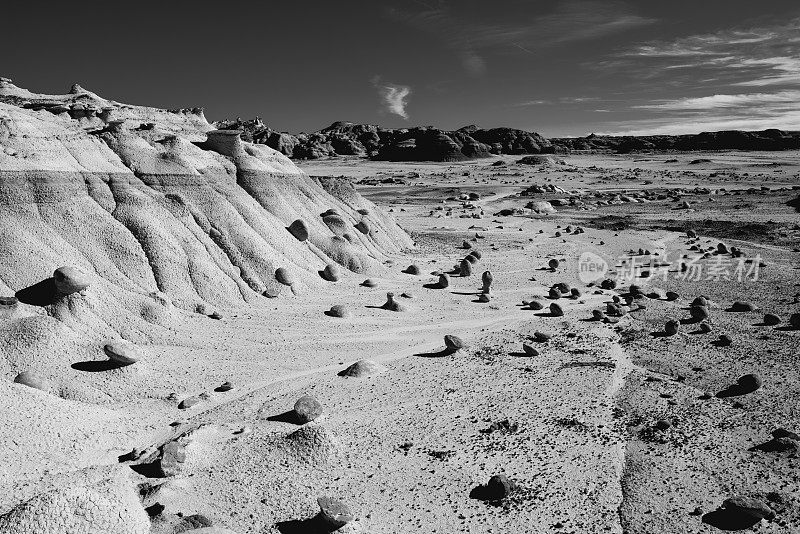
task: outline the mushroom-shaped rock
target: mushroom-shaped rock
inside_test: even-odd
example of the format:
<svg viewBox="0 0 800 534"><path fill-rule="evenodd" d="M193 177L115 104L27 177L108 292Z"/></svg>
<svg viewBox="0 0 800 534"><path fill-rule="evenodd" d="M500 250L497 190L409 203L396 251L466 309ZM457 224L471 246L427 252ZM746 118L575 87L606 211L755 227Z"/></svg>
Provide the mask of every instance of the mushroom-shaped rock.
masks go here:
<svg viewBox="0 0 800 534"><path fill-rule="evenodd" d="M670 320L666 322L664 330L667 335L671 336L675 335L679 332L680 324L677 320Z"/></svg>
<svg viewBox="0 0 800 534"><path fill-rule="evenodd" d="M347 306L339 304L337 305L333 305L328 312L329 316L341 318L347 318L351 316L351 313Z"/></svg>
<svg viewBox="0 0 800 534"><path fill-rule="evenodd" d="M332 530L338 530L354 519L354 517L347 505L340 501L331 497L319 497L317 501L320 508L320 516L324 524Z"/></svg>
<svg viewBox="0 0 800 534"><path fill-rule="evenodd" d="M383 372L387 369L385 367L369 359L363 359L354 363L339 373L340 376L357 378L367 376L378 374Z"/></svg>
<svg viewBox="0 0 800 534"><path fill-rule="evenodd" d="M299 398L295 403L293 409L294 414L298 422L304 424L314 420L322 414L323 409L321 404L313 397L306 395Z"/></svg>
<svg viewBox="0 0 800 534"><path fill-rule="evenodd" d="M226 381L216 388L215 391L220 392L227 392L232 390L236 388L235 387L233 383L229 381Z"/></svg>
<svg viewBox="0 0 800 534"><path fill-rule="evenodd" d="M550 309L550 313L551 315L557 317L565 315L562 308L559 304L555 303L551 303L549 309Z"/></svg>
<svg viewBox="0 0 800 534"><path fill-rule="evenodd" d="M741 516L743 521L741 529L733 528L736 530L741 530L748 527L749 522L756 522L762 519L773 520L776 516L775 511L765 502L755 498L737 495L729 498L724 501L722 505L725 510Z"/></svg>
<svg viewBox="0 0 800 534"><path fill-rule="evenodd" d="M275 270L275 279L280 283L287 286L292 286L295 282L294 278L290 271L283 267L281 267Z"/></svg>
<svg viewBox="0 0 800 534"><path fill-rule="evenodd" d="M482 275L482 293L488 294L491 293L491 286L493 282L493 276L491 272L487 270Z"/></svg>
<svg viewBox="0 0 800 534"><path fill-rule="evenodd" d="M407 274L415 275L419 275L420 273L420 268L415 264L411 264L406 268L404 272Z"/></svg>
<svg viewBox="0 0 800 534"><path fill-rule="evenodd" d="M528 344L523 343L523 352L528 356L537 356L539 353L537 349L532 346Z"/></svg>
<svg viewBox="0 0 800 534"><path fill-rule="evenodd" d="M565 282L561 282L554 284L552 287L556 288L562 295L569 294L571 290L570 285Z"/></svg>
<svg viewBox="0 0 800 534"><path fill-rule="evenodd" d="M617 283L614 279L607 278L602 281L600 285L601 289L611 290L616 288L617 287Z"/></svg>
<svg viewBox="0 0 800 534"><path fill-rule="evenodd" d="M448 334L444 336L444 342L447 349L454 352L464 348L465 344L458 336Z"/></svg>
<svg viewBox="0 0 800 534"><path fill-rule="evenodd" d="M91 279L89 275L83 271L75 267L69 266L62 266L55 270L53 276L56 289L60 295L67 295L81 291L87 288L91 284Z"/></svg>
<svg viewBox="0 0 800 534"><path fill-rule="evenodd" d="M748 312L753 311L757 309L755 305L749 302L737 301L731 305L731 311L738 312Z"/></svg>
<svg viewBox="0 0 800 534"><path fill-rule="evenodd" d="M290 225L287 229L294 237L300 241L305 241L309 238L309 233L308 228L305 222L301 219L298 219L293 222Z"/></svg>
<svg viewBox="0 0 800 534"><path fill-rule="evenodd" d="M493 475L485 485L481 485L473 489L470 495L470 497L486 501L499 501L509 496L516 489L516 484L506 476L502 475Z"/></svg>
<svg viewBox="0 0 800 534"><path fill-rule="evenodd" d="M489 480L486 486L489 495L497 499L501 499L506 497L513 491L515 484L504 475L494 475Z"/></svg>
<svg viewBox="0 0 800 534"><path fill-rule="evenodd" d="M50 384L47 379L32 371L23 371L14 378L14 382L23 385L43 391L48 392L50 388Z"/></svg>
<svg viewBox="0 0 800 534"><path fill-rule="evenodd" d="M460 266L460 276L465 277L471 276L472 272L472 267L470 262L465 259L461 261Z"/></svg>
<svg viewBox="0 0 800 534"><path fill-rule="evenodd" d="M113 361L122 365L129 365L139 361L142 357L141 349L136 345L130 342L122 340L117 341L111 341L104 346L104 353Z"/></svg>
<svg viewBox="0 0 800 534"><path fill-rule="evenodd" d="M744 390L750 392L755 391L761 388L763 384L761 377L757 374L753 373L742 375L737 381L737 384Z"/></svg>
<svg viewBox="0 0 800 534"><path fill-rule="evenodd" d="M536 330L533 334L533 339L540 343L545 343L549 341L552 337L552 335L547 333Z"/></svg>
<svg viewBox="0 0 800 534"><path fill-rule="evenodd" d="M190 396L180 402L178 406L179 409L187 409L193 407L201 402L201 398L197 396Z"/></svg>
<svg viewBox="0 0 800 534"><path fill-rule="evenodd" d="M401 304L395 300L395 296L393 292L387 292L387 300L381 307L384 309L392 311L399 312L405 311L405 307Z"/></svg>
<svg viewBox="0 0 800 534"><path fill-rule="evenodd" d="M323 278L328 281L334 282L338 281L341 277L341 273L338 265L332 263L328 263L325 267L322 272Z"/></svg>

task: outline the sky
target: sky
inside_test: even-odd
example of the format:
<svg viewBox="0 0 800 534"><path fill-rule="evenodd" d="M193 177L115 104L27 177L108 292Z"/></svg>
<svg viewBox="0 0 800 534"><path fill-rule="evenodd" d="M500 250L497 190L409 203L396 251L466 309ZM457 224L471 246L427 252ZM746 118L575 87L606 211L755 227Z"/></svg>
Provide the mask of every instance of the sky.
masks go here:
<svg viewBox="0 0 800 534"><path fill-rule="evenodd" d="M547 137L605 134L674 134L731 129L800 129L800 0L477 0L308 0L301 2L214 2L179 0L123 2L84 0L78 5L43 14L40 3L15 1L2 8L4 44L0 49L0 74L35 92L65 93L74 82L111 100L164 108L204 106L208 120L259 117L272 128L293 133L314 131L340 120L399 128L426 124L450 130L473 123L481 127L507 126L541 133Z"/></svg>

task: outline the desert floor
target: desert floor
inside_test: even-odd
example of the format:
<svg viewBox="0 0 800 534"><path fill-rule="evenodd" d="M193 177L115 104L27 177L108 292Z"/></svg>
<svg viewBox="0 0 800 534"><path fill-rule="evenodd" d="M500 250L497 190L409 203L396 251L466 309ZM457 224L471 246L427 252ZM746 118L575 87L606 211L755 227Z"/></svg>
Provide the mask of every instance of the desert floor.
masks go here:
<svg viewBox="0 0 800 534"><path fill-rule="evenodd" d="M187 460L180 475L164 479L135 474L149 488L146 503L168 515L200 513L237 533L314 532L317 496L329 495L345 501L356 517L341 532L648 533L717 532L734 520L716 511L728 497L745 494L768 503L778 516L750 527L757 532L800 532L800 461L796 452L758 450L778 427L800 432L800 332L787 327L790 314L800 311L800 189L800 153L734 153L562 156L565 163L546 167L517 165L512 155L474 162L439 164L380 163L346 158L299 164L310 176L352 176L362 194L392 214L415 239L416 248L387 262L387 273L372 288L361 285L365 277L349 273L320 292L282 295L260 306L223 310L224 320L186 319L175 325L175 344L152 348L153 357L118 371L147 389L147 374L164 373L174 378L175 388L149 391L149 398L109 404L87 411L79 406L59 420L41 419L24 407L10 421L0 458L0 478L23 494L25 479L99 463L115 463L133 448L143 449L185 435ZM632 261L653 263L651 276L631 280L654 298L636 299L624 316L607 322L592 320L592 310L605 308L631 281L608 291L579 277L579 257L588 251L608 261L610 279L622 274ZM631 201L585 209L567 202L551 215L494 215L534 200L565 199L599 191L607 196L635 194ZM711 300L708 334L687 321L675 336L662 335L667 319L689 319L689 303L700 294ZM693 246L716 249L719 242L741 249L750 263L715 253L695 263L690 274L680 272L678 260ZM470 497L476 487L503 473L518 484L508 499L490 502ZM313 395L323 406L323 416L300 427L285 415L301 395ZM469 278L453 274L448 289L428 287L469 253L463 242L482 253ZM728 397L714 396L748 373L758 373L764 384L756 392ZM383 372L358 378L337 375L361 358L374 361ZM579 289L580 297L550 300L547 290L560 281ZM490 302L477 301L484 270L494 277ZM443 350L445 334L460 336L468 347L453 354ZM680 190L680 200L638 201L647 189L657 194ZM204 400L190 409L178 410L176 400L205 393ZM352 316L340 319L323 313L337 303L348 307ZM561 188L527 197L518 193L535 184ZM755 312L727 311L735 300L754 303ZM390 291L405 311L382 309ZM547 309L551 301L560 303L565 315L554 318ZM782 318L779 325L763 325L766 311ZM536 296L545 306L538 311L522 305ZM19 493L0 498L0 510L19 499ZM237 386L230 392L213 391L226 380ZM155 523L154 532L172 532L173 525ZM553 336L545 342L532 340L536 330ZM523 342L536 347L537 357L523 352ZM419 276L402 272L412 263L420 268ZM732 338L729 346L717 342L721 333ZM687 230L697 231L699 241L687 239ZM477 201L459 199L478 192ZM405 183L367 183L391 179ZM664 257L668 267L655 271Z"/></svg>

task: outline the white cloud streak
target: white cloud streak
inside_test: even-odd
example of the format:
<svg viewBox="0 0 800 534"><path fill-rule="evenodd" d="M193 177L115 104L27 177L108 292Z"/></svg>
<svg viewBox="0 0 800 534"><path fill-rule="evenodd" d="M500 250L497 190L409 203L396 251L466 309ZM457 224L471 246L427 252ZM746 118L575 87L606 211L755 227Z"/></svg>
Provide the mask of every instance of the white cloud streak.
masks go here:
<svg viewBox="0 0 800 534"><path fill-rule="evenodd" d="M376 76L372 81L373 85L377 88L378 92L384 111L401 117L408 120L409 116L406 109L408 105L408 98L412 93L411 86L382 82L380 78Z"/></svg>

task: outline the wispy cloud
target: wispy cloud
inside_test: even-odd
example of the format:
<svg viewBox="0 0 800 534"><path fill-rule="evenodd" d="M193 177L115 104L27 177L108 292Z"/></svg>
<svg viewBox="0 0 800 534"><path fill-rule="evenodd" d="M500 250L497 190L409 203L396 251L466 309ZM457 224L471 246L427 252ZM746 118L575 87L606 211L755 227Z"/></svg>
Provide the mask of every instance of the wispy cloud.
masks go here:
<svg viewBox="0 0 800 534"><path fill-rule="evenodd" d="M693 134L708 131L739 130L747 130L754 131L775 128L787 130L800 130L800 110L786 111L780 118L769 116L734 116L685 118L676 122L675 117L667 117L659 119L644 119L612 123L608 123L601 133L608 135L664 135Z"/></svg>
<svg viewBox="0 0 800 534"><path fill-rule="evenodd" d="M657 101L649 104L633 106L633 108L655 110L686 111L702 110L703 111L725 109L749 109L759 105L763 113L764 106L777 107L782 109L788 106L795 106L800 108L800 89L796 90L786 90L772 93L722 94L700 97L688 97L663 101Z"/></svg>
<svg viewBox="0 0 800 534"><path fill-rule="evenodd" d="M415 2L417 9L391 7L385 13L391 18L433 35L456 54L466 72L475 76L483 75L487 70L491 54L501 52L536 54L542 49L571 42L595 39L656 22L654 19L643 17L631 12L629 5L615 0L600 2L585 0L565 0L556 4L553 11L546 13L530 8L531 4L523 4L527 9L512 23L508 22L509 13L503 13L504 20L496 22L482 14L478 17L469 17L469 10L465 4L442 0L435 4Z"/></svg>
<svg viewBox="0 0 800 534"><path fill-rule="evenodd" d="M631 122L608 123L608 132L637 135L646 133L659 134L691 133L728 129L758 130L767 128L800 129L800 18L791 18L771 26L752 28L732 28L711 33L686 36L667 41L646 42L621 50L613 58L585 66L625 81L621 93L629 96L629 104L616 109L636 118Z"/></svg>
<svg viewBox="0 0 800 534"><path fill-rule="evenodd" d="M372 78L372 83L377 89L384 111L397 115L407 120L409 117L406 108L408 104L408 97L412 94L411 86L383 82L379 76Z"/></svg>
<svg viewBox="0 0 800 534"><path fill-rule="evenodd" d="M717 85L760 86L782 86L800 84L800 16L784 23L768 27L723 30L712 33L687 36L668 41L657 41L640 44L622 51L614 58L587 66L598 70L607 69L618 72L622 71L641 80L648 80L667 77L680 82L685 86L691 86L693 80L715 81Z"/></svg>
<svg viewBox="0 0 800 534"><path fill-rule="evenodd" d="M599 97L585 97L587 96L575 97L566 96L564 97L560 97L556 99L541 99L524 101L513 105L516 107L522 107L542 105L567 105L588 103L593 102L597 102L601 100Z"/></svg>

